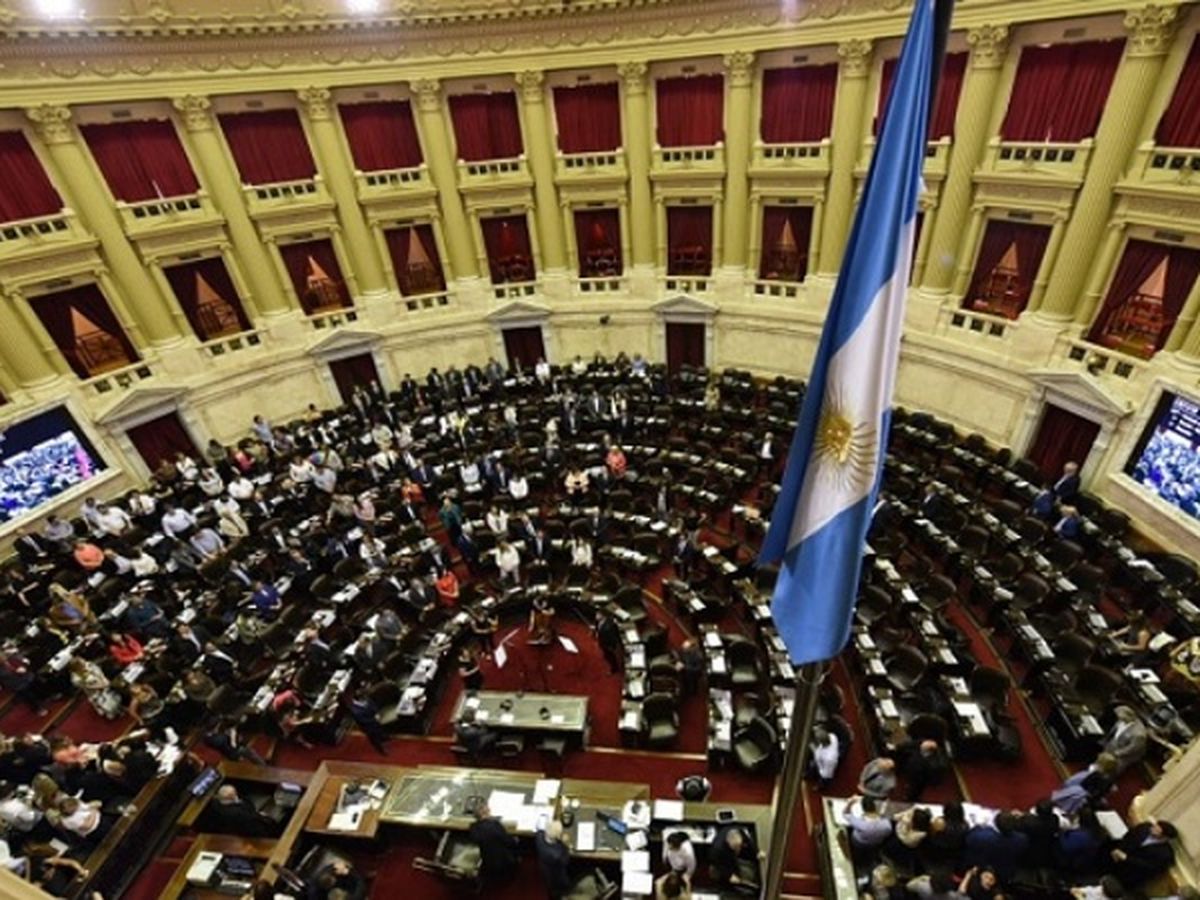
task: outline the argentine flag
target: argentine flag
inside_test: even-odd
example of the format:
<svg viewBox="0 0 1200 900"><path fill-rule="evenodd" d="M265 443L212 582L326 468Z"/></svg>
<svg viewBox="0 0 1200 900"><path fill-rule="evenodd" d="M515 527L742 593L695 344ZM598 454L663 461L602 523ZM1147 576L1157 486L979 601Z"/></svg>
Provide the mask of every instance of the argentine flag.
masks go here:
<svg viewBox="0 0 1200 900"><path fill-rule="evenodd" d="M861 197L793 439L781 489L760 556L760 564L782 561L772 603L773 620L795 664L826 660L841 652L849 637L865 539L869 528L885 454L926 144L934 49L934 0L917 0L894 80L871 167Z"/></svg>

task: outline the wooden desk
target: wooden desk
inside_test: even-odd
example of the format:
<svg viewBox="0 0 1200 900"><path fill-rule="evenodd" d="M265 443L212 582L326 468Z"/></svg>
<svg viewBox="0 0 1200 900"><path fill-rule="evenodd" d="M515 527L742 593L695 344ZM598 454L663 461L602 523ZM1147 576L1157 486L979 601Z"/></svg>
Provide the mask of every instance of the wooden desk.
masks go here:
<svg viewBox="0 0 1200 900"><path fill-rule="evenodd" d="M587 725L588 697L555 694L485 691L478 691L472 695L466 692L461 695L452 718L458 722L466 708L475 708L477 721L497 731L537 732L583 734Z"/></svg>
<svg viewBox="0 0 1200 900"><path fill-rule="evenodd" d="M195 886L188 883L187 874L202 852L216 852L224 855L241 857L265 864L275 848L276 842L275 838L249 838L217 834L200 834L196 839L160 896L162 900L174 900L185 897L195 900L218 900L231 896L212 888Z"/></svg>
<svg viewBox="0 0 1200 900"><path fill-rule="evenodd" d="M572 857L600 861L619 861L625 845L624 838L609 829L602 819L597 818L597 812L620 818L626 803L632 801L651 802L649 785L632 783L595 781L583 779L564 779L560 790L559 814L569 809L575 818L570 827L565 829L569 842ZM590 851L578 850L578 826L584 822L596 824L595 850Z"/></svg>
<svg viewBox="0 0 1200 900"><path fill-rule="evenodd" d="M379 773L369 776L330 775L321 785L304 827L305 833L350 838L374 839L378 832L383 803L377 807L373 805L364 812L355 831L328 828L331 817L335 814L342 791L346 786L364 781L380 780L386 783L390 792L395 780L390 780Z"/></svg>
<svg viewBox="0 0 1200 900"><path fill-rule="evenodd" d="M545 777L542 773L435 766L423 766L408 771L394 782L384 805L382 821L393 824L467 831L475 818L467 812L467 801L473 797L481 797L485 800L496 790L524 793L527 803L532 796L537 781Z"/></svg>
<svg viewBox="0 0 1200 900"><path fill-rule="evenodd" d="M287 782L306 788L314 776L312 771L260 766L254 764L221 760L216 767L221 776L205 794L191 799L178 818L178 825L189 829L194 826L221 784L229 781L246 783L278 785Z"/></svg>

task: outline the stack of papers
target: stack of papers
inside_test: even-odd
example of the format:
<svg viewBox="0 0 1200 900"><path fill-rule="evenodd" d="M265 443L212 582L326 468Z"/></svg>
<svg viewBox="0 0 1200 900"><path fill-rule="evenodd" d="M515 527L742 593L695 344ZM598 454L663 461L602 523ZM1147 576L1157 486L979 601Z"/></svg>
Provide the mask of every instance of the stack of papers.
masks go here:
<svg viewBox="0 0 1200 900"><path fill-rule="evenodd" d="M653 808L653 819L661 821L682 821L684 817L684 805L682 801L676 800L664 800L660 799L654 801Z"/></svg>

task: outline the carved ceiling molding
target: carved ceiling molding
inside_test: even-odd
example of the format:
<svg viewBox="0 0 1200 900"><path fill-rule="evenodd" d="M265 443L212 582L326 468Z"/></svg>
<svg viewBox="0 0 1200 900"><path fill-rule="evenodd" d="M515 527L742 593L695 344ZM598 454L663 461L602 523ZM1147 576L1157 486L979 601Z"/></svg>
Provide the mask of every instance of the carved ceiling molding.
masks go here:
<svg viewBox="0 0 1200 900"><path fill-rule="evenodd" d="M174 76L255 69L277 70L307 66L350 67L367 63L469 56L529 50L559 50L639 40L702 35L793 24L805 20L888 13L906 7L908 0L812 0L787 5L774 0L574 0L568 8L559 0L473 0L457 3L392 3L389 12L361 18L332 13L315 3L277 5L272 13L195 15L172 12L165 3L124 2L107 4L124 8L136 5L141 11L69 21L36 20L12 13L15 3L0 1L0 78L83 79L158 73Z"/></svg>

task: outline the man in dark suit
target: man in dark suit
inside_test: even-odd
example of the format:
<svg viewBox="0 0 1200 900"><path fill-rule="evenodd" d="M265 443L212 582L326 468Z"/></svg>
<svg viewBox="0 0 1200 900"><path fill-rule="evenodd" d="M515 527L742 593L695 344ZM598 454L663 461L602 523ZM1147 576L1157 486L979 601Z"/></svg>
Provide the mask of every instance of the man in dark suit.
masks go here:
<svg viewBox="0 0 1200 900"><path fill-rule="evenodd" d="M209 634L200 626L194 626L184 623L180 623L176 626L170 646L171 657L181 661L187 666L193 665L205 651L205 646L209 641Z"/></svg>
<svg viewBox="0 0 1200 900"><path fill-rule="evenodd" d="M545 533L544 529L538 528L533 537L526 541L526 547L528 552L527 563L540 562L547 562L551 551L551 544Z"/></svg>
<svg viewBox="0 0 1200 900"><path fill-rule="evenodd" d="M1060 502L1071 503L1079 493L1081 482L1079 475L1079 464L1071 461L1066 463L1063 468L1063 474L1055 484L1053 489Z"/></svg>
<svg viewBox="0 0 1200 900"><path fill-rule="evenodd" d="M518 862L519 842L515 836L509 834L499 819L492 816L485 802L475 809L475 820L470 827L468 834L470 839L478 845L480 852L483 882L488 885L497 885L509 881L516 872Z"/></svg>
<svg viewBox="0 0 1200 900"><path fill-rule="evenodd" d="M1126 889L1136 888L1170 868L1174 862L1174 851L1171 843L1178 835L1177 829L1170 822L1152 819L1135 826L1127 832L1110 852L1113 865L1113 872Z"/></svg>
<svg viewBox="0 0 1200 900"><path fill-rule="evenodd" d="M219 833L232 834L248 837L268 837L278 832L277 823L260 813L250 802L239 796L236 788L230 784L225 784L220 787L214 800L209 806L206 815L210 829Z"/></svg>
<svg viewBox="0 0 1200 900"><path fill-rule="evenodd" d="M1029 840L1026 834L1020 830L1020 819L1016 814L1006 811L998 813L992 826L982 825L971 828L965 839L964 861L966 865L993 869L1003 882L1013 878L1028 848Z"/></svg>
<svg viewBox="0 0 1200 900"><path fill-rule="evenodd" d="M43 541L33 534L32 529L24 528L19 532L19 536L14 543L14 547L22 563L29 565L43 561L47 558L48 548Z"/></svg>

